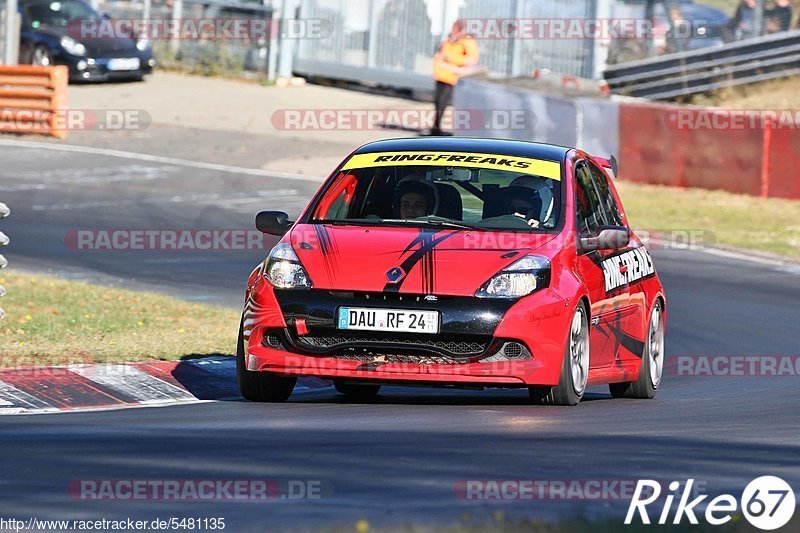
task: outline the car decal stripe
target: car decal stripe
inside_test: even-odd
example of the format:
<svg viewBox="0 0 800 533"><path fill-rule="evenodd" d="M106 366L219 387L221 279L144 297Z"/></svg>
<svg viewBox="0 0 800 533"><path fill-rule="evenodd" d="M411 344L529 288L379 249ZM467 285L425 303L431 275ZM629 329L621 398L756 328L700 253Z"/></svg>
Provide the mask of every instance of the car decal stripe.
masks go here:
<svg viewBox="0 0 800 533"><path fill-rule="evenodd" d="M416 237L401 255L401 257L410 251L415 244L419 244L419 248L406 258L400 265L404 272L410 275L411 270L421 261L427 257L432 253L437 245L447 239L457 234L459 232L451 232L436 238L437 230L426 230L422 229L420 235ZM434 285L433 279L435 274L433 264L426 270L424 266L422 270L423 284L423 291L426 286L432 288ZM387 283L384 288L384 292L398 292L403 284L408 279L408 275L399 283L393 284Z"/></svg>

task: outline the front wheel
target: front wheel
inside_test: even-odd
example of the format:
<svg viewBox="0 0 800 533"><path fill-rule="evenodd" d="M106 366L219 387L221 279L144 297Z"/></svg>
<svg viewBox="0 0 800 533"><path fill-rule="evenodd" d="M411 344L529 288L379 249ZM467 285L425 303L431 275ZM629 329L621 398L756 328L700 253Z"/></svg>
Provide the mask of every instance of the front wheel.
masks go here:
<svg viewBox="0 0 800 533"><path fill-rule="evenodd" d="M570 329L558 385L554 387L533 386L529 388L530 398L536 403L573 406L579 403L583 396L587 385L590 356L589 329L588 313L584 304L580 303L574 313Z"/></svg>
<svg viewBox="0 0 800 533"><path fill-rule="evenodd" d="M268 372L253 372L246 369L243 327L240 323L236 360L237 379L240 392L245 399L256 402L285 402L291 395L296 383L297 377L286 377Z"/></svg>
<svg viewBox="0 0 800 533"><path fill-rule="evenodd" d="M609 385L611 395L616 398L625 397L629 398L650 399L654 398L661 382L663 372L665 336L664 311L662 302L657 300L651 311L647 335L643 349L641 366L638 379L632 382L614 383Z"/></svg>
<svg viewBox="0 0 800 533"><path fill-rule="evenodd" d="M36 66L52 66L54 63L54 58L52 53L49 48L42 45L36 45L31 53L30 60L30 64Z"/></svg>

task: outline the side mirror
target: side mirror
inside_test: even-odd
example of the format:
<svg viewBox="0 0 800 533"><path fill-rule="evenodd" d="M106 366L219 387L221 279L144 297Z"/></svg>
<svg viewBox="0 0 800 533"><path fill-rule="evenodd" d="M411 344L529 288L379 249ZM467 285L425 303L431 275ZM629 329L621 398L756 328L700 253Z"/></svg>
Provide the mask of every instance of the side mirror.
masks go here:
<svg viewBox="0 0 800 533"><path fill-rule="evenodd" d="M597 236L579 237L579 251L584 252L607 250L618 250L627 247L630 241L631 235L629 229L622 226L602 226Z"/></svg>
<svg viewBox="0 0 800 533"><path fill-rule="evenodd" d="M262 211L257 214L255 222L256 229L264 233L281 237L286 234L294 222L289 221L288 216L286 213L279 211Z"/></svg>

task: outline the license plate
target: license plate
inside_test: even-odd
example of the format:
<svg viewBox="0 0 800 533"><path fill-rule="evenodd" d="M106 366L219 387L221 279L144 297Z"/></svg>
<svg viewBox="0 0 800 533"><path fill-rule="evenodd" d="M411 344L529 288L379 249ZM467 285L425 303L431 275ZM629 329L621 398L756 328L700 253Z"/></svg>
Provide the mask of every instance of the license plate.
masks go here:
<svg viewBox="0 0 800 533"><path fill-rule="evenodd" d="M338 329L395 332L418 333L435 334L439 332L439 311L421 311L363 308L341 307L338 314Z"/></svg>
<svg viewBox="0 0 800 533"><path fill-rule="evenodd" d="M115 58L109 60L108 65L108 69L114 71L123 71L136 70L140 68L140 58Z"/></svg>

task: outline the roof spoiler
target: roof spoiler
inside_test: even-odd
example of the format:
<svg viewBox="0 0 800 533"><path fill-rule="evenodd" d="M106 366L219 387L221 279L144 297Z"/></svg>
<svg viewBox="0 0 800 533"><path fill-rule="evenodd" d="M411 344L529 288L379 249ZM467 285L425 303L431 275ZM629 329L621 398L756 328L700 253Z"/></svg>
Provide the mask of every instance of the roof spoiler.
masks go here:
<svg viewBox="0 0 800 533"><path fill-rule="evenodd" d="M604 168L609 169L613 172L613 177L616 178L618 177L618 163L616 158L613 154L609 158L605 158L592 156L591 159Z"/></svg>

